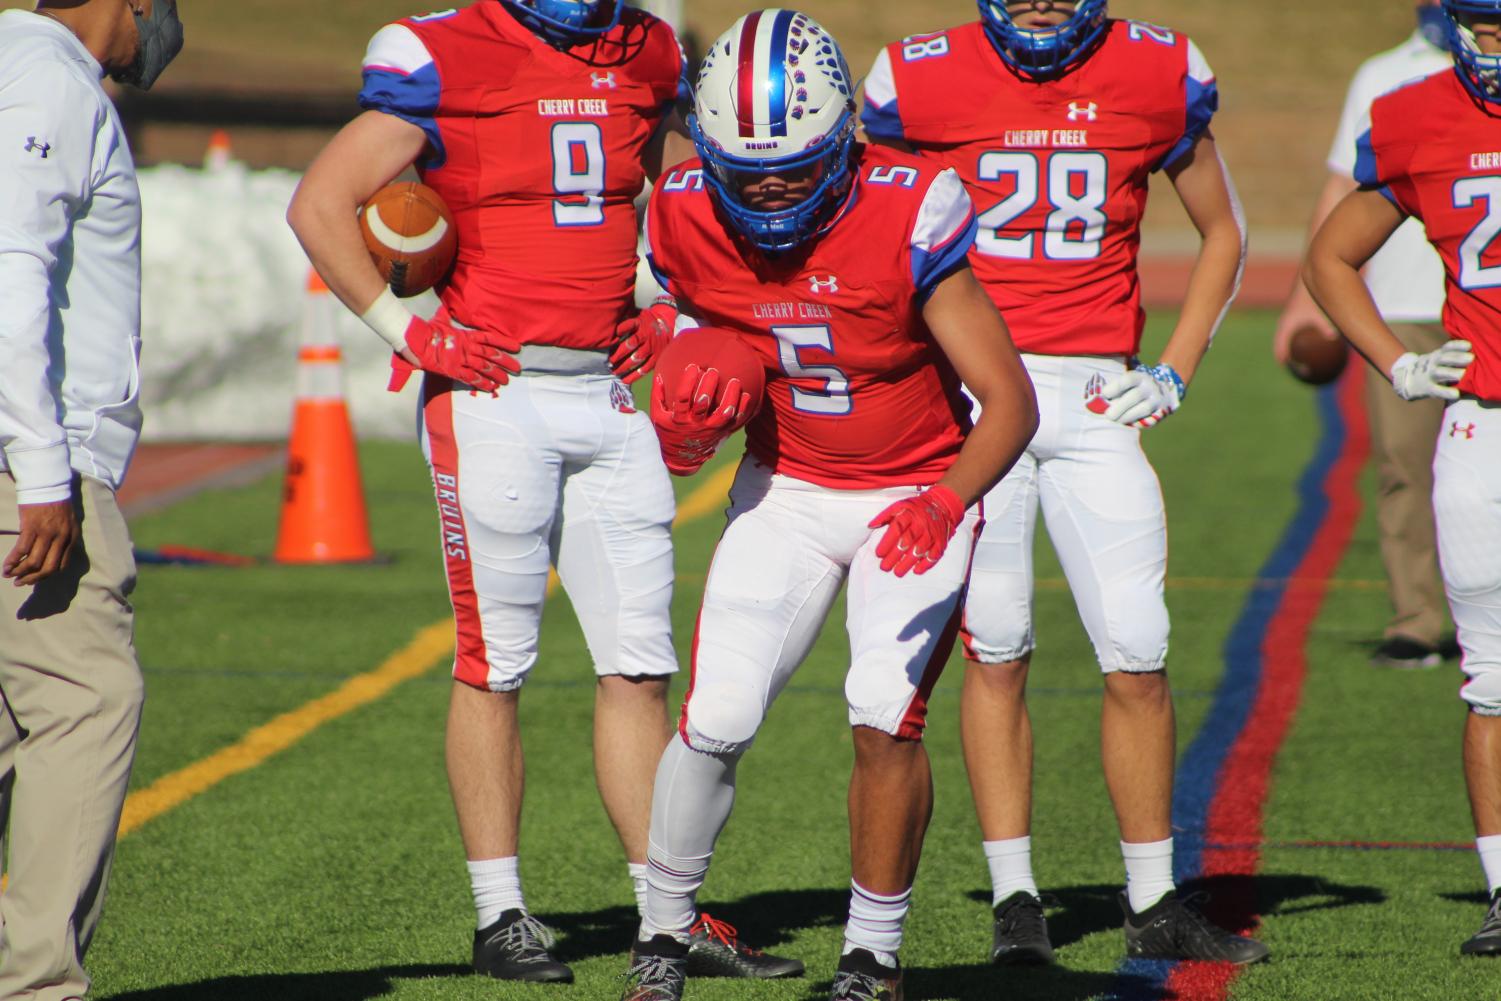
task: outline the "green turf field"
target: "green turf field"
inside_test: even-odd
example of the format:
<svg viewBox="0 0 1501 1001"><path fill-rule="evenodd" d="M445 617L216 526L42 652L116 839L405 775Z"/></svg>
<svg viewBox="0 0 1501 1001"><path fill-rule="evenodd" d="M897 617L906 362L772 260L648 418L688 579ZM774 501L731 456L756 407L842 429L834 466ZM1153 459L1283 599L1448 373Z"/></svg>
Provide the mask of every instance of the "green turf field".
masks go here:
<svg viewBox="0 0 1501 1001"><path fill-rule="evenodd" d="M473 913L442 767L442 727L448 684L441 667L318 729L290 749L149 822L122 840L104 924L89 958L98 997L132 1001L615 998L635 915L619 849L592 788L589 740L592 674L570 610L561 598L548 607L541 662L522 702L530 773L522 846L529 905L562 933L559 951L579 975L574 988L505 986L466 974ZM373 443L362 451L376 542L390 563L357 568L143 568L137 596L139 648L149 692L133 787L138 789L235 741L242 733L371 669L448 611L436 550L430 489L415 447ZM1035 858L1039 879L1064 905L1050 919L1061 965L1041 972L995 972L983 964L989 940L988 888L957 741L958 658L932 699L929 739L938 799L903 955L910 998L1088 999L1109 990L1122 945L1113 894L1123 875L1097 757L1098 674L1067 592L1044 543L1031 703L1037 739ZM1373 530L1367 510L1311 639L1304 700L1276 767L1265 833L1274 841L1465 841L1471 834L1459 771L1457 671L1381 672L1364 660L1385 613ZM1197 732L1222 669L1222 646L1256 573L1294 509L1293 480L1312 452L1316 419L1311 393L1271 367L1266 314L1235 314L1224 329L1183 413L1145 436L1164 483L1172 542L1169 590L1181 747ZM1480 867L1468 852L1270 848L1255 884L1273 959L1237 981L1232 998L1481 1001L1501 997L1501 966L1457 958L1456 948L1482 918ZM848 882L844 795L851 754L841 689L846 643L836 620L777 707L740 773L740 796L702 900L757 942L807 961L807 979L780 983L693 981L690 999L795 999L826 994L839 942ZM266 555L273 545L279 484L273 479L246 489L204 495L134 523L140 547L174 543ZM678 531L677 643L685 651L708 556L721 524L716 514ZM1150 336L1160 343L1168 317L1155 317Z"/></svg>

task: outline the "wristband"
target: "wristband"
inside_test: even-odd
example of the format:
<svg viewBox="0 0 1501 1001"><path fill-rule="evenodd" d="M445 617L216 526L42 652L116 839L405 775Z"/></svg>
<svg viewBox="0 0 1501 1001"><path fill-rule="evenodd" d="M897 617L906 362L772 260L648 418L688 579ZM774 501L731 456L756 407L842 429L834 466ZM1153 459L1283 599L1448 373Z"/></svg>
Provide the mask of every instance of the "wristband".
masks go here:
<svg viewBox="0 0 1501 1001"><path fill-rule="evenodd" d="M389 287L385 287L380 294L360 317L363 322L390 345L393 351L399 354L407 348L406 333L414 316L400 301Z"/></svg>

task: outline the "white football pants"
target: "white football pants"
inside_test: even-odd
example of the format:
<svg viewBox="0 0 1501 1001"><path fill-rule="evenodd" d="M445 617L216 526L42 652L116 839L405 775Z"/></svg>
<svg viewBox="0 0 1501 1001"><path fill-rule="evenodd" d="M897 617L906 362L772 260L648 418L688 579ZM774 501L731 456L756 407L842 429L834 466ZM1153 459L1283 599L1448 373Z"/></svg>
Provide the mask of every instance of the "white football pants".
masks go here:
<svg viewBox="0 0 1501 1001"><path fill-rule="evenodd" d="M680 724L681 735L695 750L715 754L739 754L750 745L769 707L810 650L843 583L848 578L847 625L852 657L845 681L849 724L866 726L905 739L920 739L925 720L927 698L953 647L958 624L958 608L980 515L968 512L942 558L927 574L899 577L881 570L874 552L886 528L870 529L867 524L888 505L917 491L915 487L839 490L776 474L748 456L743 459L731 491L728 524L711 562L696 636L692 682Z"/></svg>
<svg viewBox="0 0 1501 1001"><path fill-rule="evenodd" d="M448 580L458 631L454 677L477 688L506 692L520 687L536 660L539 626L550 566L554 564L576 612L598 675L660 676L677 670L669 614L673 580L670 528L675 508L673 492L649 418L633 409L629 390L611 375L530 374L514 377L492 397L430 374L425 378L420 426L422 445L435 480Z"/></svg>
<svg viewBox="0 0 1501 1001"><path fill-rule="evenodd" d="M1463 655L1462 668L1466 678L1460 694L1476 714L1501 716L1501 403L1464 399L1451 403L1445 410L1435 451L1433 503L1442 578Z"/></svg>
<svg viewBox="0 0 1501 1001"><path fill-rule="evenodd" d="M1165 668L1169 627L1164 591L1167 544L1164 508L1158 479L1140 447L1140 431L1113 422L1087 407L1105 383L1126 370L1120 357L1022 355L1035 388L1041 418L1039 429L1019 461L985 499L985 524L976 549L964 617L965 655L971 660L989 664L1019 660L1034 649L1033 608L1033 541L1039 502L1048 531L1102 671L1153 672Z"/></svg>

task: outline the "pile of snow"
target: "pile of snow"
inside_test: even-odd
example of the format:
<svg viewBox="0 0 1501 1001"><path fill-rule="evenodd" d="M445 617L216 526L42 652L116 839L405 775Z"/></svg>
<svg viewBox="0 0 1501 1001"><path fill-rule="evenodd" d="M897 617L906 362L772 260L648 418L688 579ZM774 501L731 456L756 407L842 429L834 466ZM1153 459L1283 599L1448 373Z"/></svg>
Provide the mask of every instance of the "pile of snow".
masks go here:
<svg viewBox="0 0 1501 1001"><path fill-rule="evenodd" d="M287 436L293 405L298 329L310 266L283 216L300 175L282 170L252 171L233 161L217 170L198 170L169 164L139 171L143 207L142 400L145 439L273 439ZM346 390L357 433L366 437L413 437L416 380L401 395L385 392L390 350L348 311L339 308L337 326L345 361ZM414 299L414 309L430 312L436 303Z"/></svg>
<svg viewBox="0 0 1501 1001"><path fill-rule="evenodd" d="M220 439L280 439L290 432L299 328L310 265L285 220L285 210L301 175L285 170L252 171L233 159L202 170L167 164L139 171L143 210L142 395L145 440ZM386 392L390 355L385 343L342 306L336 308L338 337L343 351L346 395L359 437L414 438L417 378L400 395ZM661 292L643 261L638 271L637 303L646 303ZM415 312L429 316L438 303L429 293L408 302Z"/></svg>

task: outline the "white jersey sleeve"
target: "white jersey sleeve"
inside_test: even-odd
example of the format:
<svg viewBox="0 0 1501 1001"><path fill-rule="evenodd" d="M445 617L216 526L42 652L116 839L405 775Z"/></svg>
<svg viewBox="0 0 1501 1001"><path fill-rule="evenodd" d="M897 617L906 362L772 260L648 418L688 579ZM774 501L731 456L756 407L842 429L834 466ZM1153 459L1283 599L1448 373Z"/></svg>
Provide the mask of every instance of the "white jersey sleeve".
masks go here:
<svg viewBox="0 0 1501 1001"><path fill-rule="evenodd" d="M950 274L964 262L977 232L977 224L972 202L961 180L951 167L940 172L930 185L922 201L914 226L910 243L912 278L920 298L924 299Z"/></svg>
<svg viewBox="0 0 1501 1001"><path fill-rule="evenodd" d="M861 123L868 135L876 138L901 140L903 136L895 78L891 63L889 49L883 48L878 54L864 81L864 103L861 113Z"/></svg>
<svg viewBox="0 0 1501 1001"><path fill-rule="evenodd" d="M0 289L4 290L5 307L0 315L0 447L17 486L19 503L46 503L67 499L71 492L70 452L60 417L60 404L52 384L48 340L52 314L52 271L68 248L74 218L83 208L94 185L97 137L105 117L96 95L65 66L44 61L0 81L0 207Z"/></svg>

